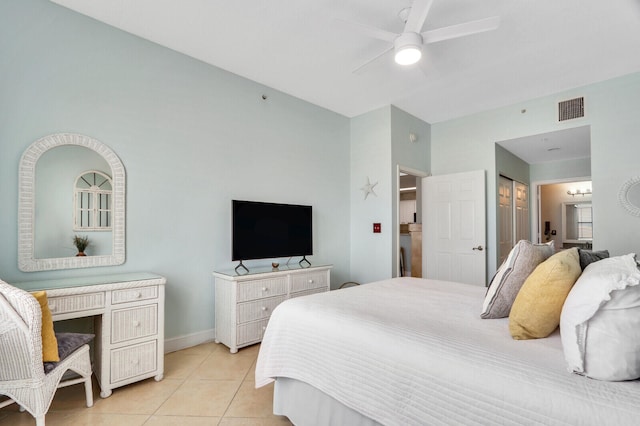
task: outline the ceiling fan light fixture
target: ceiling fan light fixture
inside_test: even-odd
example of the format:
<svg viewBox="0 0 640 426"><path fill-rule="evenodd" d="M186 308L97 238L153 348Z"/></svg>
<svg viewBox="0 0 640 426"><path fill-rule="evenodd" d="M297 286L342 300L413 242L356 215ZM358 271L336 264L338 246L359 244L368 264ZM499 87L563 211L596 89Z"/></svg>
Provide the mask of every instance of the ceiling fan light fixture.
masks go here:
<svg viewBox="0 0 640 426"><path fill-rule="evenodd" d="M411 46L396 51L395 56L395 62L400 65L411 65L416 63L420 60L421 56L421 50L415 47Z"/></svg>
<svg viewBox="0 0 640 426"><path fill-rule="evenodd" d="M422 37L416 33L408 32L410 33L404 33L397 37L394 43L395 57L395 63L402 65L411 65L416 63L421 59L422 53L421 51L422 47Z"/></svg>

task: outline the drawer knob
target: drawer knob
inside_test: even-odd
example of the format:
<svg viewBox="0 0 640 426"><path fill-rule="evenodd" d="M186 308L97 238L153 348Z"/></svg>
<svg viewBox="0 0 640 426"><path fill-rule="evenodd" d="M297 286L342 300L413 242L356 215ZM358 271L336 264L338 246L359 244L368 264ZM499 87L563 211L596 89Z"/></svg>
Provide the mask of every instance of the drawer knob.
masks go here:
<svg viewBox="0 0 640 426"><path fill-rule="evenodd" d="M56 310L56 305L54 304L49 304L49 308L51 312L52 310L52 312Z"/></svg>
<svg viewBox="0 0 640 426"><path fill-rule="evenodd" d="M262 326L262 331L264 332L266 330L266 326Z"/></svg>
<svg viewBox="0 0 640 426"><path fill-rule="evenodd" d="M133 359L131 362L131 364L136 365L140 364L139 363L139 359Z"/></svg>
<svg viewBox="0 0 640 426"><path fill-rule="evenodd" d="M264 306L260 309L262 309L262 311L266 311L267 309L268 308Z"/></svg>
<svg viewBox="0 0 640 426"><path fill-rule="evenodd" d="M262 290L264 292L268 291L268 288L267 287L263 287Z"/></svg>
<svg viewBox="0 0 640 426"><path fill-rule="evenodd" d="M135 298L140 298L142 296L140 292L136 292L135 294Z"/></svg>
<svg viewBox="0 0 640 426"><path fill-rule="evenodd" d="M314 282L313 279L309 279L308 281L309 283L313 283Z"/></svg>
<svg viewBox="0 0 640 426"><path fill-rule="evenodd" d="M134 327L138 327L140 326L140 322L136 320L134 320L132 324L133 324Z"/></svg>

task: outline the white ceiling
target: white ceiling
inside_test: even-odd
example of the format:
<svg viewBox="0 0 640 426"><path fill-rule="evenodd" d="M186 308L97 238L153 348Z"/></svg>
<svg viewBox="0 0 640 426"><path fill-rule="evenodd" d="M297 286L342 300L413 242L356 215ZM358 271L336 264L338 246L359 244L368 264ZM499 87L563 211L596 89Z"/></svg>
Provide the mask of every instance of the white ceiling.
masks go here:
<svg viewBox="0 0 640 426"><path fill-rule="evenodd" d="M537 164L550 162L584 158L590 158L590 126L579 127L524 137L504 141L496 142L500 145L529 164Z"/></svg>
<svg viewBox="0 0 640 426"><path fill-rule="evenodd" d="M357 76L352 70L387 48L386 42L370 39L335 24L336 19L360 22L399 33L404 25L397 16L399 10L411 4L411 0L134 0L51 0L59 4L151 41L349 117L353 117L391 103L430 124L604 80L640 70L640 0L491 0L435 0L423 30L499 15L502 22L498 30L428 45L424 53L424 66L402 69L388 56Z"/></svg>

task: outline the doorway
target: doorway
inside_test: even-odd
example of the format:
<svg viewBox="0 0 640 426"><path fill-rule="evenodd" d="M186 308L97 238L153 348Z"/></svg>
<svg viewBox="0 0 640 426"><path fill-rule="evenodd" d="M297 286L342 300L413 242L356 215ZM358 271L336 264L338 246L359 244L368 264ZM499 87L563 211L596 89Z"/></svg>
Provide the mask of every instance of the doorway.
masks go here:
<svg viewBox="0 0 640 426"><path fill-rule="evenodd" d="M500 173L510 177L515 181L529 182L530 234L527 239L516 235L515 240L528 239L533 242L543 243L553 240L556 250L562 248L564 244L561 232L563 228L561 224L562 220L561 206L563 202L569 202L576 197L565 194L570 188L556 189L560 201L554 202L553 213L546 214L548 202L541 200L541 189L548 185L577 183L590 180L591 169L590 134L590 125L575 127L496 142L496 158L500 157ZM501 264L504 254L502 247L497 247L497 265ZM500 235L500 213L503 208L498 202L497 209L497 230ZM498 235L497 242L502 242L502 238Z"/></svg>
<svg viewBox="0 0 640 426"><path fill-rule="evenodd" d="M396 239L396 246L395 251L397 258L395 273L396 277L406 276L417 277L422 277L422 178L427 176L427 173L404 166L398 165L397 172L397 205L395 229Z"/></svg>
<svg viewBox="0 0 640 426"><path fill-rule="evenodd" d="M533 223L537 225L537 233L536 238L538 243L546 243L553 241L556 250L574 247L578 247L588 249L592 248L593 242L592 185L590 177L583 177L534 183L538 202L537 208L533 212Z"/></svg>

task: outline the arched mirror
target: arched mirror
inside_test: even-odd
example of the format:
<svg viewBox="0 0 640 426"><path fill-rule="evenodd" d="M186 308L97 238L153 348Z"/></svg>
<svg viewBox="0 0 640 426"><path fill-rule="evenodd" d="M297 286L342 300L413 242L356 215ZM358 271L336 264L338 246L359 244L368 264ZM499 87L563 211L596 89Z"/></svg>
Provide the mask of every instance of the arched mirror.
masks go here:
<svg viewBox="0 0 640 426"><path fill-rule="evenodd" d="M121 161L109 147L90 137L77 134L53 134L38 140L28 147L21 159L19 170L19 212L18 266L21 271L35 271L117 265L125 262L125 170ZM78 239L89 243L85 250L78 250ZM86 255L78 256L79 251Z"/></svg>

